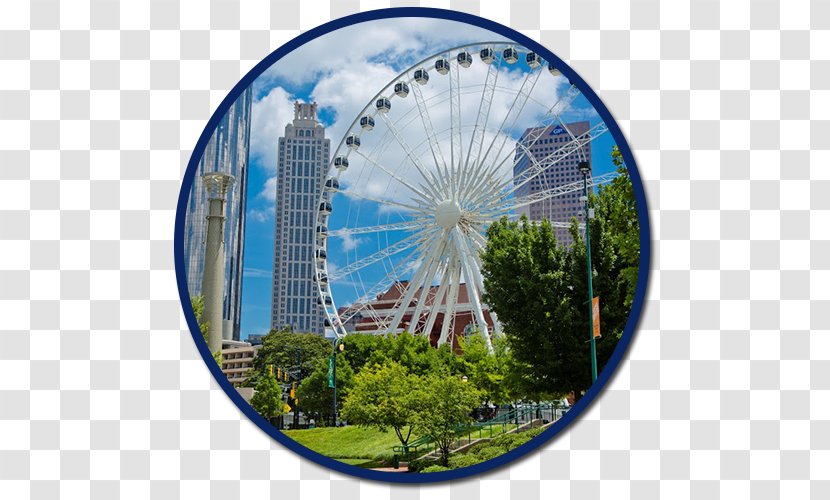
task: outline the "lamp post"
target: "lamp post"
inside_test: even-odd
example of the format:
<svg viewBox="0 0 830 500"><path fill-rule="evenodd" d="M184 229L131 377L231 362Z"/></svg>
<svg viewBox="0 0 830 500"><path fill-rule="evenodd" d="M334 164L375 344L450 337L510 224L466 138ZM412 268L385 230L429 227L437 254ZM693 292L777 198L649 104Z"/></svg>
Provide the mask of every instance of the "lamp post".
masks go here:
<svg viewBox="0 0 830 500"><path fill-rule="evenodd" d="M590 214L587 179L591 169L589 161L580 161L578 167L583 176L583 195L585 219L585 235L588 279L587 283L588 287L589 329L589 337L591 356L592 382L596 381L597 375L596 341L593 329L593 299L592 276L591 248L590 243Z"/></svg>
<svg viewBox="0 0 830 500"><path fill-rule="evenodd" d="M302 369L301 359L302 349L297 347L296 352L297 372L296 381L296 385L298 389L301 381ZM299 409L298 398L295 398L293 421L294 430L295 429L299 428L299 416L300 412Z"/></svg>
<svg viewBox="0 0 830 500"><path fill-rule="evenodd" d="M208 326L208 346L211 354L215 356L217 352L221 352L223 337L223 294L225 283L225 244L224 240L225 206L227 194L234 184L234 177L221 172L213 172L202 176L203 184L208 193L209 205L208 209L204 264L204 269L202 279L202 291L204 298L203 318L207 320Z"/></svg>
<svg viewBox="0 0 830 500"><path fill-rule="evenodd" d="M333 353L331 357L331 377L330 384L333 389L333 423L336 428L338 424L337 411L337 398L336 375L336 355L344 350L345 346L340 338L335 338L333 345Z"/></svg>

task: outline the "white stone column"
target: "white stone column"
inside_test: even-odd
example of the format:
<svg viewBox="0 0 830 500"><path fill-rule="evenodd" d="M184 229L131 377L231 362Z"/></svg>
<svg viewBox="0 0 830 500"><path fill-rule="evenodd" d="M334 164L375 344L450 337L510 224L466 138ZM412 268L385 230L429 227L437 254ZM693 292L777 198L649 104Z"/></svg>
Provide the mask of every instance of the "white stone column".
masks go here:
<svg viewBox="0 0 830 500"><path fill-rule="evenodd" d="M214 354L221 351L223 335L223 310L225 275L225 247L224 236L225 206L227 193L234 181L234 177L220 172L216 172L203 175L203 184L208 192L209 208L207 217L207 224L205 258L202 282L202 290L204 301L204 310L202 320L208 322L208 344L210 351Z"/></svg>

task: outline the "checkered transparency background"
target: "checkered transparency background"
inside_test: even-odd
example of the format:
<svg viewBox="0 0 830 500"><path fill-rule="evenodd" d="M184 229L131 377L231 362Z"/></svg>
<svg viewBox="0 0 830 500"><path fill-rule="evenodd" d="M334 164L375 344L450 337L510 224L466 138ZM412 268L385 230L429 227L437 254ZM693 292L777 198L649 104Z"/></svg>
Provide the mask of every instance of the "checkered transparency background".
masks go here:
<svg viewBox="0 0 830 500"><path fill-rule="evenodd" d="M509 25L538 40L570 63L602 97L628 138L645 181L652 227L652 270L644 313L627 359L597 404L557 439L507 468L451 484L396 487L334 474L285 450L249 422L216 385L195 350L181 313L173 267L173 224L180 176L205 122L232 85L262 57L308 28L352 12L390 6L387 2L281 0L128 2L36 0L0 3L0 406L0 487L4 498L216 498L356 499L595 498L830 498L830 402L830 3L823 1L675 1L662 5L655 1L438 1L422 4L474 13Z"/></svg>

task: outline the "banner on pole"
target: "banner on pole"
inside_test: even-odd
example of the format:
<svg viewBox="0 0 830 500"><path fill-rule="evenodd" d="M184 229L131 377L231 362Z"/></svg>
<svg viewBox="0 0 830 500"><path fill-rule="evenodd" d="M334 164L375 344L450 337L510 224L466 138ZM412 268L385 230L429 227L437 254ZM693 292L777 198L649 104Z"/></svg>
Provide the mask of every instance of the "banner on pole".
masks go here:
<svg viewBox="0 0 830 500"><path fill-rule="evenodd" d="M335 387L334 373L335 367L335 356L331 354L328 358L328 385L330 389Z"/></svg>
<svg viewBox="0 0 830 500"><path fill-rule="evenodd" d="M594 297L592 302L592 306L593 326L593 338L601 338L600 325L600 316L599 297Z"/></svg>

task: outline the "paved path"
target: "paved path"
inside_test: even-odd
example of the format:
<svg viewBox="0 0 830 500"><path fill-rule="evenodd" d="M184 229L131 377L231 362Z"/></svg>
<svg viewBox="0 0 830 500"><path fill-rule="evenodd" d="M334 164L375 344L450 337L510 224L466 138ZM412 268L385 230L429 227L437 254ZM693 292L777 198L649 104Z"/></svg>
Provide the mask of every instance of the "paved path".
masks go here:
<svg viewBox="0 0 830 500"><path fill-rule="evenodd" d="M396 469L391 467L385 468L374 468L370 470L372 470L384 472L391 472L402 473L409 472L408 467L409 466L402 466Z"/></svg>

